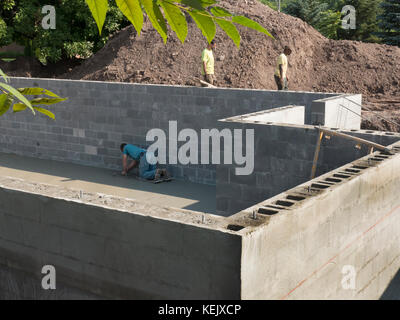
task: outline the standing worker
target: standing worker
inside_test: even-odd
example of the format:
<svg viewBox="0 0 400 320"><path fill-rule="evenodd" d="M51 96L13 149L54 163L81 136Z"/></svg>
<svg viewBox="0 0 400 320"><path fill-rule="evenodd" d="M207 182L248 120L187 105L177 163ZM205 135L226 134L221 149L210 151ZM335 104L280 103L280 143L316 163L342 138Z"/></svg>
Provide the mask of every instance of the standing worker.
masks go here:
<svg viewBox="0 0 400 320"><path fill-rule="evenodd" d="M278 58L277 65L274 76L276 84L277 84L278 88L278 90L288 90L288 82L289 80L287 76L288 64L288 60L287 56L289 56L292 52L292 50L287 46L285 46L284 51Z"/></svg>
<svg viewBox="0 0 400 320"><path fill-rule="evenodd" d="M215 81L214 68L214 60L213 49L214 51L216 47L216 43L213 39L206 49L203 50L202 55L202 74L203 76L205 81L212 85L214 85Z"/></svg>

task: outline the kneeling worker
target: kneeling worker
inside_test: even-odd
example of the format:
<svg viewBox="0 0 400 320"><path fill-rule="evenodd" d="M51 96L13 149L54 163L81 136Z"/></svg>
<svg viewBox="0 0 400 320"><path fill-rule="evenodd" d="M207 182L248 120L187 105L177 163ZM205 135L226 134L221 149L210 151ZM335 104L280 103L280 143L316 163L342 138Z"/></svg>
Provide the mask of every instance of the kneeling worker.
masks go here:
<svg viewBox="0 0 400 320"><path fill-rule="evenodd" d="M120 145L120 149L123 154L122 158L123 168L122 175L127 175L129 171L133 169L134 167L139 166L139 176L147 180L156 180L169 178L168 174L166 169L157 169L156 165L148 163L147 156L155 156L151 153L148 153L147 150L138 147L134 145L124 143ZM128 156L134 160L128 165Z"/></svg>

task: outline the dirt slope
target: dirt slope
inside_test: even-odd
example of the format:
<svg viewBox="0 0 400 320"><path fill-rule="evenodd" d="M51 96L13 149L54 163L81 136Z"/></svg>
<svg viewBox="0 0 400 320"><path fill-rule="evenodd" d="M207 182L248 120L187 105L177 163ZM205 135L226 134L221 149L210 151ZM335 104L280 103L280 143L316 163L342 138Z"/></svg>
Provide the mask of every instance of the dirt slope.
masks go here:
<svg viewBox="0 0 400 320"><path fill-rule="evenodd" d="M400 73L400 48L390 46L348 41L332 41L325 38L309 25L299 19L275 11L257 1L247 1L225 0L220 3L232 12L245 15L257 21L267 28L277 38L275 40L251 30L241 27L242 43L240 50L220 31L217 35L218 45L216 53L217 60L216 67L217 79L220 86L258 88L275 88L272 76L276 58L286 43L293 48L294 52L290 59L290 88L297 90L356 92L371 94L399 95ZM198 29L190 22L188 40L182 45L172 33L167 45L163 44L160 37L147 22L143 35L138 37L131 26L114 36L104 49L68 75L73 78L84 79L130 81L152 83L191 84L192 78L200 74L199 56L206 43Z"/></svg>

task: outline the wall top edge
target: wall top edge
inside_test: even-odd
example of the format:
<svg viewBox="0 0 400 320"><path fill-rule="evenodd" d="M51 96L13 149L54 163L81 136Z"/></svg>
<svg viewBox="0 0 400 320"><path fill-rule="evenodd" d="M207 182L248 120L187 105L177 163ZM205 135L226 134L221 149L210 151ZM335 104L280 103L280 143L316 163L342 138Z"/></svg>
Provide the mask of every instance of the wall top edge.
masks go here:
<svg viewBox="0 0 400 320"><path fill-rule="evenodd" d="M42 199L46 198L59 200L68 202L72 202L90 207L97 207L100 209L109 210L117 214L135 215L150 219L155 219L166 222L175 223L236 235L239 235L228 228L229 222L227 218L215 215L184 209L169 207L164 207L147 204L133 199L125 198L94 192L89 192L68 188L63 188L43 183L33 182L19 178L0 176L0 190L7 192L12 192L23 193L37 196Z"/></svg>
<svg viewBox="0 0 400 320"><path fill-rule="evenodd" d="M390 145L393 152L391 155L378 151L351 162L279 194L252 206L237 213L231 217L232 220L243 221L251 221L255 216L258 220L253 220L251 224L245 226L240 232L243 236L250 236L255 232L262 232L271 223L285 217L290 214L293 215L300 211L305 210L318 201L325 198L328 193L337 192L341 192L345 186L356 181L362 181L368 173L380 174L380 170L385 167L392 170L393 162L399 163L400 159L400 140Z"/></svg>
<svg viewBox="0 0 400 320"><path fill-rule="evenodd" d="M116 82L107 81L85 80L64 79L52 78L41 78L19 77L8 77L11 79L21 80L42 81L63 82L82 83L102 84L107 85L137 86L138 87L165 87L186 89L191 88L191 89L206 90L211 90L235 91L258 92L271 92L284 95L287 94L320 94L331 95L334 97L342 95L346 95L344 93L324 92L300 91L282 91L262 89L236 88L220 87L215 88L211 88L192 86L178 85L156 84L142 84L138 83Z"/></svg>

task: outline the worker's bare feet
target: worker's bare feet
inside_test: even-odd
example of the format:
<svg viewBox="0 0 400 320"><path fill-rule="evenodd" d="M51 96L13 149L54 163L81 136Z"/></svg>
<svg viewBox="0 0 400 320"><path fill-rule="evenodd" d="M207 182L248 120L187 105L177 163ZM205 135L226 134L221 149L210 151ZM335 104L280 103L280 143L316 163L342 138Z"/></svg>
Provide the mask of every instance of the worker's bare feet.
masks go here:
<svg viewBox="0 0 400 320"><path fill-rule="evenodd" d="M157 169L156 171L154 180L159 180L161 179L162 171L161 169Z"/></svg>
<svg viewBox="0 0 400 320"><path fill-rule="evenodd" d="M162 169L162 175L163 179L169 179L170 177L170 176L166 169Z"/></svg>

